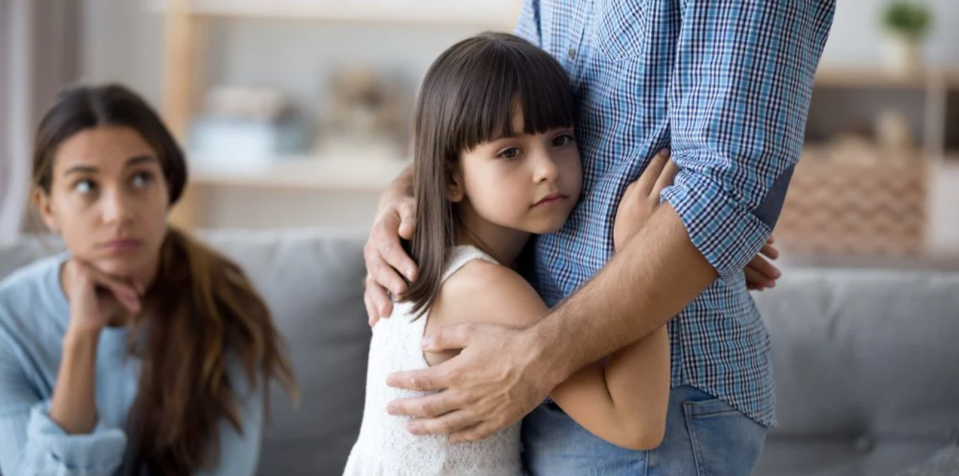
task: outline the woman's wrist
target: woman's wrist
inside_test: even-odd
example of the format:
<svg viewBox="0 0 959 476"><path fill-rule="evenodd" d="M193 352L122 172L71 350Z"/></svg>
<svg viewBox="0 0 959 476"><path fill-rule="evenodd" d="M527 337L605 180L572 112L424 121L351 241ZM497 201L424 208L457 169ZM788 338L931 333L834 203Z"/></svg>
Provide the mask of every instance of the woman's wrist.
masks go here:
<svg viewBox="0 0 959 476"><path fill-rule="evenodd" d="M86 434L92 432L96 424L95 395L95 372L97 351L99 340L99 332L77 329L69 329L64 337L60 365L48 415L58 425L68 434Z"/></svg>
<svg viewBox="0 0 959 476"><path fill-rule="evenodd" d="M99 342L100 333L102 329L98 329L78 327L71 325L65 334L62 342L63 348L63 357L88 355L92 353L94 355Z"/></svg>

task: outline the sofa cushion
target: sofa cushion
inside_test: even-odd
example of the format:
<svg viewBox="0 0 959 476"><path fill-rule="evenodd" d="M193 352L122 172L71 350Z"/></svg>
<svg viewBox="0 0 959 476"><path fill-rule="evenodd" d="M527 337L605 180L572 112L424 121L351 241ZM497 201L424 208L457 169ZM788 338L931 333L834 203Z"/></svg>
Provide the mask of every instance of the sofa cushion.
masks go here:
<svg viewBox="0 0 959 476"><path fill-rule="evenodd" d="M363 412L366 370L370 333L363 300L363 237L324 230L309 229L257 232L219 231L201 235L209 243L236 260L246 271L267 302L281 331L287 340L302 396L302 403L298 411L292 407L289 397L275 387L271 394L272 421L265 434L259 474L265 476L339 474L357 436Z"/></svg>
<svg viewBox="0 0 959 476"><path fill-rule="evenodd" d="M931 458L904 471L896 474L896 476L954 476L959 474L959 446L955 445L950 445L934 454Z"/></svg>
<svg viewBox="0 0 959 476"><path fill-rule="evenodd" d="M757 476L818 476L889 475L922 460L949 442L959 427L959 380L954 376L959 354L959 274L942 272L907 272L864 270L789 270L775 289L757 294L755 299L771 335L779 426L770 432Z"/></svg>

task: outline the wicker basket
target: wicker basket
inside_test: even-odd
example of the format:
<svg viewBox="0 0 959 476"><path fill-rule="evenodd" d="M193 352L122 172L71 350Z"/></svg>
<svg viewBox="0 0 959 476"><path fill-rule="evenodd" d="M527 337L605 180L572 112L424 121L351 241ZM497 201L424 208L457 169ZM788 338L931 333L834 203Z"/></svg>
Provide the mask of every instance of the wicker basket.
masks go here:
<svg viewBox="0 0 959 476"><path fill-rule="evenodd" d="M775 234L783 249L793 253L824 255L894 256L901 257L922 255L925 249L926 235L928 162L923 160L846 163L807 156L797 166Z"/></svg>

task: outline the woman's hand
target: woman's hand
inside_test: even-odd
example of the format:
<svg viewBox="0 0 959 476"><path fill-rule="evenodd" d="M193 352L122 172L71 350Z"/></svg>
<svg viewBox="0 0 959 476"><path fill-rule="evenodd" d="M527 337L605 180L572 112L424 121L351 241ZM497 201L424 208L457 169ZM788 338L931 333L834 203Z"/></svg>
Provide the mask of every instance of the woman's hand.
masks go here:
<svg viewBox="0 0 959 476"><path fill-rule="evenodd" d="M128 282L106 275L88 264L76 259L70 259L65 266L65 289L70 305L70 318L68 332L78 332L82 334L97 334L123 311L133 315L141 311L140 299L145 289L142 284Z"/></svg>
<svg viewBox="0 0 959 476"><path fill-rule="evenodd" d="M660 194L666 187L671 186L680 169L674 162L669 160L670 153L668 149L663 149L656 154L638 179L628 186L619 203L613 230L615 251L620 251L631 237L644 226L660 203Z"/></svg>
<svg viewBox="0 0 959 476"><path fill-rule="evenodd" d="M68 434L87 434L94 430L97 420L95 385L96 377L95 373L98 344L102 329L113 322L125 312L135 314L140 312L140 298L144 290L144 285L127 282L107 275L88 264L76 259L70 259L64 266L64 289L70 304L70 314L68 328L63 340L61 360L49 410L49 417Z"/></svg>

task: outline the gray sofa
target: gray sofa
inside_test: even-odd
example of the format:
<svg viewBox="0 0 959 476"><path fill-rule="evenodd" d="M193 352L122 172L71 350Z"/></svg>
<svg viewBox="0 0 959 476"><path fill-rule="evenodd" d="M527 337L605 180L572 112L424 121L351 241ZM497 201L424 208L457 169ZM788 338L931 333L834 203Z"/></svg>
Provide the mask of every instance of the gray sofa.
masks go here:
<svg viewBox="0 0 959 476"><path fill-rule="evenodd" d="M959 275L943 272L800 269L788 269L777 289L757 295L757 303L767 321L773 344L780 426L770 433L757 476L889 476L940 453L951 451L959 437L959 345ZM295 411L281 392L273 393L273 420L265 437L259 473L266 476L339 475L357 431L362 412L368 331L362 299L362 235L313 229L277 232L219 232L203 234L204 238L243 265L264 295L288 341L303 393L302 407ZM26 239L9 247L0 247L0 278L16 267L60 248L54 240Z"/></svg>

